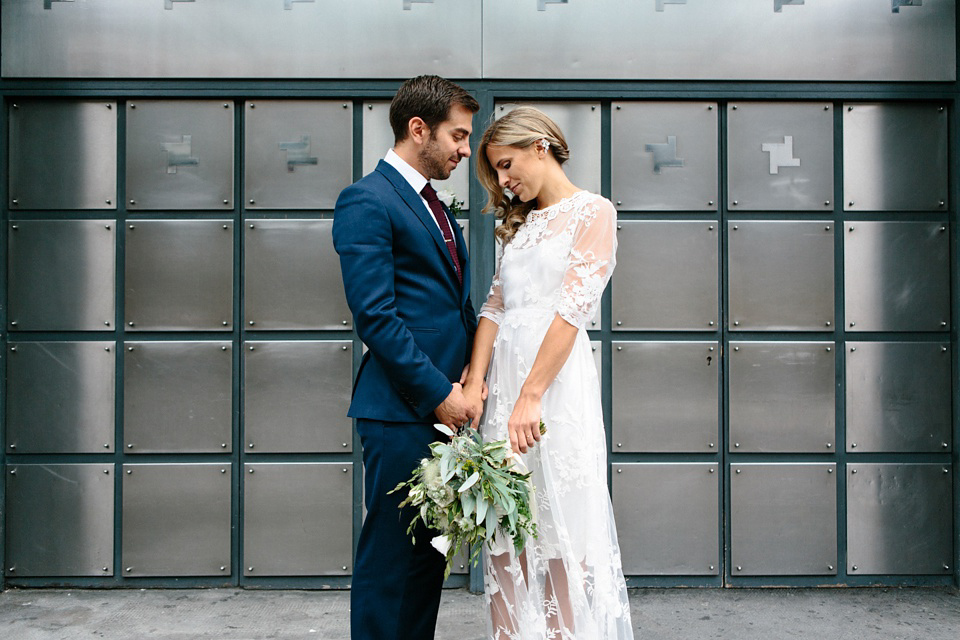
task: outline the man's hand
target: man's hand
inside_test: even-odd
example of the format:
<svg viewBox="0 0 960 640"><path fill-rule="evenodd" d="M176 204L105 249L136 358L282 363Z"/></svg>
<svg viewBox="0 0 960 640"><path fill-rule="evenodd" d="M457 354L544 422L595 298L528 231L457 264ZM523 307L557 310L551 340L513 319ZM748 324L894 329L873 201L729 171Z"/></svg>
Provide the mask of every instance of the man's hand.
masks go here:
<svg viewBox="0 0 960 640"><path fill-rule="evenodd" d="M448 426L455 430L471 419L475 417L475 412L468 404L463 394L461 383L453 383L453 388L444 401L435 409L435 413L439 422Z"/></svg>

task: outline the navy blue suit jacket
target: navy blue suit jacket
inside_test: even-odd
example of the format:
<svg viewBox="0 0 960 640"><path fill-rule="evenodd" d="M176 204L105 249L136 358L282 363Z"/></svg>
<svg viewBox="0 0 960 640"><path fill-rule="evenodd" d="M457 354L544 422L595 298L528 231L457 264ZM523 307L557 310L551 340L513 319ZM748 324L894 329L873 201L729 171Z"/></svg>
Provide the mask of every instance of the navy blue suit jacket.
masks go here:
<svg viewBox="0 0 960 640"><path fill-rule="evenodd" d="M432 422L434 409L446 398L470 356L477 320L469 295L470 282L465 243L458 224L444 207L456 238L464 285L459 284L453 263L437 225L418 194L395 168L381 160L374 171L340 193L335 209L332 240L339 255L346 295L359 337L368 347L357 373L349 417L396 422Z"/></svg>

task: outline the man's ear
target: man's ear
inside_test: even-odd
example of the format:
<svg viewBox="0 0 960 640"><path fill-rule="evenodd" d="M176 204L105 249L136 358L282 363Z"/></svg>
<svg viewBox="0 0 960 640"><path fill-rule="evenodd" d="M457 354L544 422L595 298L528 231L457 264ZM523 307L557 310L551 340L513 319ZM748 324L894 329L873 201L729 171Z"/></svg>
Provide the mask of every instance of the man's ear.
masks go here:
<svg viewBox="0 0 960 640"><path fill-rule="evenodd" d="M417 144L423 144L429 136L429 128L421 117L415 116L408 121L408 133L410 138Z"/></svg>

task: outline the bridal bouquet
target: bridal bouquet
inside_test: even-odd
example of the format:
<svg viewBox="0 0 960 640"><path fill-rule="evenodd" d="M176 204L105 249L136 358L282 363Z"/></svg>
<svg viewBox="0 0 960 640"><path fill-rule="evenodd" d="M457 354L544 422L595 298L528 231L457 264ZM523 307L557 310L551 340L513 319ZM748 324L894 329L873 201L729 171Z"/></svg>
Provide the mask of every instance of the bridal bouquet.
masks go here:
<svg viewBox="0 0 960 640"><path fill-rule="evenodd" d="M433 538L431 543L446 559L445 578L449 576L456 553L464 543L472 548L471 561L476 562L480 552L479 543L492 541L498 529L511 539L518 554L523 550L526 533L536 538L537 530L531 505L532 495L530 474L505 440L486 443L475 429L464 428L455 433L445 425L437 424L436 428L452 438L449 442L435 442L430 445L432 456L422 460L410 479L397 485L390 493L408 488L408 495L399 506L411 505L419 509L406 532L411 534L418 520L441 534ZM541 422L541 434L546 431Z"/></svg>

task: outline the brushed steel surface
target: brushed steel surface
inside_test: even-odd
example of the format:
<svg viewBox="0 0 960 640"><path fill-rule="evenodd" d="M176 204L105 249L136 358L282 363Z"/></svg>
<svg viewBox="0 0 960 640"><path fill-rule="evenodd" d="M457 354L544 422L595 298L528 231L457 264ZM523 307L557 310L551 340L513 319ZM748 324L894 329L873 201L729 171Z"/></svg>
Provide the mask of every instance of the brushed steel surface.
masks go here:
<svg viewBox="0 0 960 640"><path fill-rule="evenodd" d="M113 453L115 437L115 343L111 341L90 342L20 342L9 344L6 351L6 451L12 453Z"/></svg>
<svg viewBox="0 0 960 640"><path fill-rule="evenodd" d="M226 453L232 451L232 346L230 342L195 341L191 342L129 342L124 342L124 451L129 454L146 453Z"/></svg>
<svg viewBox="0 0 960 640"><path fill-rule="evenodd" d="M19 220L8 223L8 305L8 330L69 330L80 331L113 330L115 322L116 265L115 219L98 220Z"/></svg>
<svg viewBox="0 0 960 640"><path fill-rule="evenodd" d="M895 342L848 342L846 347L846 447L848 452L950 452L952 443L951 368L951 350L948 344Z"/></svg>
<svg viewBox="0 0 960 640"><path fill-rule="evenodd" d="M619 222L617 266L611 281L612 295L612 330L642 330L701 331L714 330L719 323L719 226L717 222L699 221L626 221Z"/></svg>
<svg viewBox="0 0 960 640"><path fill-rule="evenodd" d="M498 118L520 105L532 106L540 110L556 123L564 135L571 157L563 166L566 175L575 186L593 193L601 193L601 106L600 102L584 101L580 102L566 101L522 101L495 102L494 115Z"/></svg>
<svg viewBox="0 0 960 640"><path fill-rule="evenodd" d="M717 342L612 342L613 405L613 452L693 452L714 453L720 450L718 437L719 375L722 365Z"/></svg>
<svg viewBox="0 0 960 640"><path fill-rule="evenodd" d="M232 100L157 100L131 99L126 102L126 205L129 210L234 210L234 104Z"/></svg>
<svg viewBox="0 0 960 640"><path fill-rule="evenodd" d="M127 225L126 236L125 327L127 331L162 330L231 330L233 314L233 223L228 220L134 220Z"/></svg>
<svg viewBox="0 0 960 640"><path fill-rule="evenodd" d="M374 170L379 162L394 145L394 135L389 120L390 100L372 100L363 102L362 111L362 173L366 175ZM462 208L465 211L469 210L470 195L470 161L464 158L446 180L431 180L431 184L438 191L452 191L458 200L463 201ZM476 148L482 129L482 123L475 117L473 124L474 132L471 136L471 148Z"/></svg>
<svg viewBox="0 0 960 640"><path fill-rule="evenodd" d="M623 572L628 575L720 575L720 550L719 533L720 515L718 483L720 467L715 463L613 463L612 497L622 558Z"/></svg>
<svg viewBox="0 0 960 640"><path fill-rule="evenodd" d="M346 301L340 270L339 260L332 243L332 220L248 219L244 222L244 323L247 328L255 330L278 329L348 329L352 327L352 316Z"/></svg>
<svg viewBox="0 0 960 640"><path fill-rule="evenodd" d="M611 110L611 200L622 210L657 211L717 211L719 200L718 108L716 102L613 102Z"/></svg>
<svg viewBox="0 0 960 640"><path fill-rule="evenodd" d="M730 487L731 565L729 573L733 576L837 575L837 512L836 463L741 463L730 465Z"/></svg>
<svg viewBox="0 0 960 640"><path fill-rule="evenodd" d="M729 330L778 331L834 331L834 224L830 221L728 221Z"/></svg>
<svg viewBox="0 0 960 640"><path fill-rule="evenodd" d="M8 578L21 577L93 576L108 577L113 575L114 517L114 464L8 464L5 472L6 486L6 507L5 574Z"/></svg>
<svg viewBox="0 0 960 640"><path fill-rule="evenodd" d="M20 99L14 98L9 111L9 206L12 211L39 209L117 209L117 101ZM3 53L4 59L9 51L4 46Z"/></svg>
<svg viewBox="0 0 960 640"><path fill-rule="evenodd" d="M163 463L159 464L123 464L122 559L125 576L229 576L231 572L231 498L232 475L230 463L198 463L188 464Z"/></svg>
<svg viewBox="0 0 960 640"><path fill-rule="evenodd" d="M847 572L852 575L882 574L887 575L951 575L953 551L953 529L951 519L951 508L953 475L948 465L928 463L883 464L876 463L847 464Z"/></svg>
<svg viewBox="0 0 960 640"><path fill-rule="evenodd" d="M101 0L54 4L55 10L44 11L44 1L3 0L0 18L6 26L16 24L18 28L2 30L3 55L1 68L3 77L200 78L406 78L429 72L453 78L478 78L481 70L481 1L329 0L310 2L247 0L153 1ZM438 37L411 37L432 32Z"/></svg>
<svg viewBox="0 0 960 640"><path fill-rule="evenodd" d="M833 453L835 440L835 342L734 342L729 343L729 452Z"/></svg>
<svg viewBox="0 0 960 640"><path fill-rule="evenodd" d="M279 452L350 452L352 448L352 421L347 416L352 387L353 345L348 341L305 341L247 341L244 345L245 375L244 413L245 419L244 447L248 453Z"/></svg>
<svg viewBox="0 0 960 640"><path fill-rule="evenodd" d="M849 211L946 211L948 207L948 108L942 103L846 103L843 112L843 132L844 210Z"/></svg>
<svg viewBox="0 0 960 640"><path fill-rule="evenodd" d="M894 14L890 0L869 0L846 2L809 2L777 13L774 0L756 0L732 2L689 2L657 8L659 1L627 2L620 0L572 1L539 9L535 0L483 0L483 78L624 79L743 80L951 81L956 78L956 8L953 0L927 0ZM575 28L575 37L536 39L530 34L559 34Z"/></svg>
<svg viewBox="0 0 960 640"><path fill-rule="evenodd" d="M767 211L798 210L833 212L833 105L829 102L789 103L732 101L727 107L728 206L730 211L759 210Z"/></svg>
<svg viewBox="0 0 960 640"><path fill-rule="evenodd" d="M349 462L337 463L248 463L244 465L244 544L243 575L250 577L277 575L286 576L313 575L347 575L352 573L353 464Z"/></svg>
<svg viewBox="0 0 960 640"><path fill-rule="evenodd" d="M352 183L353 100L248 100L244 106L245 131L244 142L244 200L246 209L332 209L341 190Z"/></svg>
<svg viewBox="0 0 960 640"><path fill-rule="evenodd" d="M946 223L906 222L851 221L844 223L845 313L848 331L948 331L950 326L950 269L949 228Z"/></svg>

